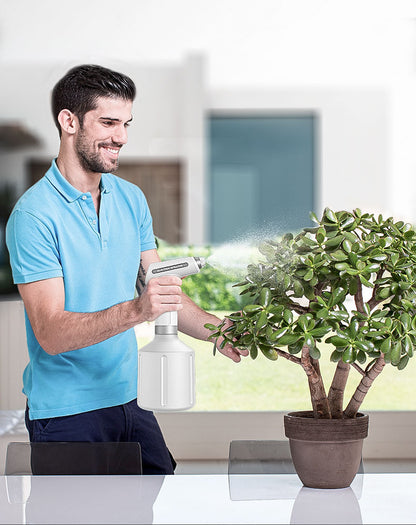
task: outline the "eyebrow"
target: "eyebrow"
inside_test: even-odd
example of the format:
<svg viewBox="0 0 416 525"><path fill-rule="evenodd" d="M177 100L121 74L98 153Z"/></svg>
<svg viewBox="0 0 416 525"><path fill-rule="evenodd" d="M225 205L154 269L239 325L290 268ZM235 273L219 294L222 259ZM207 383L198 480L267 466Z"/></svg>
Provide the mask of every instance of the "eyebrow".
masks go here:
<svg viewBox="0 0 416 525"><path fill-rule="evenodd" d="M109 117L99 117L99 120L105 120L115 122L122 122L122 119L115 118ZM130 123L133 119L133 117L130 118L130 119L126 121L126 123Z"/></svg>

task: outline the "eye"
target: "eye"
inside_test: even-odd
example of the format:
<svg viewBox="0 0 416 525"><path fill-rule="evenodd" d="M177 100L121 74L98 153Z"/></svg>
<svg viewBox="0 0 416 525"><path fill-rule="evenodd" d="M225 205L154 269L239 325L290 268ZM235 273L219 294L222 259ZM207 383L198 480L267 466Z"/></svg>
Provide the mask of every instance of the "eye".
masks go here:
<svg viewBox="0 0 416 525"><path fill-rule="evenodd" d="M127 127L125 128L130 127L130 122L126 122L124 125L124 127Z"/></svg>

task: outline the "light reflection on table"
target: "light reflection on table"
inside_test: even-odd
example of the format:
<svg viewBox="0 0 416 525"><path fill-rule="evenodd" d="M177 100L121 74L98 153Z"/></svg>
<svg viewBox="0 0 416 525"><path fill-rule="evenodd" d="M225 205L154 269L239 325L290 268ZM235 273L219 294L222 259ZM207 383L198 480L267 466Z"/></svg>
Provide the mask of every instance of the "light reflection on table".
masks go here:
<svg viewBox="0 0 416 525"><path fill-rule="evenodd" d="M248 523L252 524L263 523L344 523L416 523L416 511L414 507L414 495L416 491L416 473L401 474L365 474L349 488L336 490L320 490L304 488L296 475L194 475L158 476L18 476L0 477L0 523L165 523L213 523Z"/></svg>

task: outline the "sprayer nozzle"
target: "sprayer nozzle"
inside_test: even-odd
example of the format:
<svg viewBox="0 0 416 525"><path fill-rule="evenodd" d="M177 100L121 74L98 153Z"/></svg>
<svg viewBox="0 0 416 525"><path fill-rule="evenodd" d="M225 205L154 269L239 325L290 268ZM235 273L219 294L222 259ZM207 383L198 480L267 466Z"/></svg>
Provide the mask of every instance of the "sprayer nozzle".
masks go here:
<svg viewBox="0 0 416 525"><path fill-rule="evenodd" d="M204 266L205 266L206 262L205 258L203 257L194 257L195 260L197 264L200 269Z"/></svg>

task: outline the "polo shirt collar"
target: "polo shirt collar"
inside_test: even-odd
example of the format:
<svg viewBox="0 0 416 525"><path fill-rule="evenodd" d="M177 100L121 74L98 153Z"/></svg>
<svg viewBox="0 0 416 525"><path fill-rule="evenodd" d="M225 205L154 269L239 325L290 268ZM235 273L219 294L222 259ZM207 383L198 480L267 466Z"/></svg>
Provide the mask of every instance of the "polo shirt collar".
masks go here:
<svg viewBox="0 0 416 525"><path fill-rule="evenodd" d="M63 176L58 169L55 158L45 176L49 181L55 188L68 202L72 202L82 197L84 193L78 190L69 183ZM101 176L100 185L101 193L110 193L112 187L109 174L102 174Z"/></svg>

